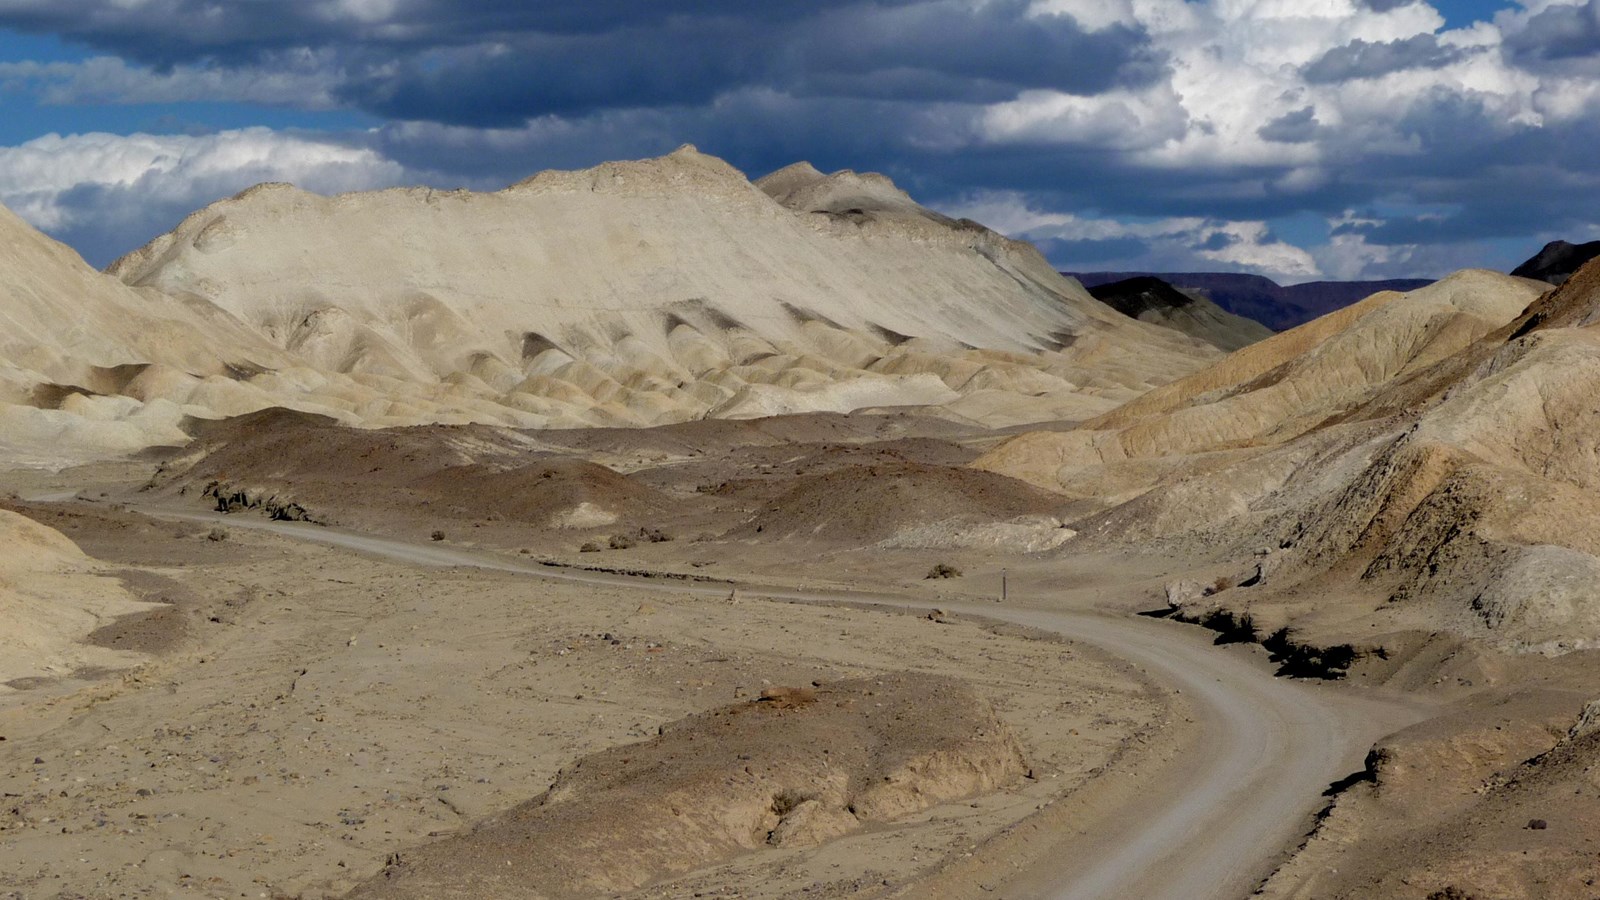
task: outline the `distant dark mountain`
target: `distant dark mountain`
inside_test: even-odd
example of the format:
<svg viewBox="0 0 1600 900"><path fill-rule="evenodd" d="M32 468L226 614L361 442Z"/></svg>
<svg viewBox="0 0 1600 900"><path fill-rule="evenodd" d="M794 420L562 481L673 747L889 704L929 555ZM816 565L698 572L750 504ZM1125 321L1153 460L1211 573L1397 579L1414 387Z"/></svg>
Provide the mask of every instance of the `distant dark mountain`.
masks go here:
<svg viewBox="0 0 1600 900"><path fill-rule="evenodd" d="M1185 293L1155 276L1137 276L1133 278L1090 287L1090 294L1127 316L1178 330L1228 351L1235 350L1270 336L1274 332L1256 321L1230 313L1197 292Z"/></svg>
<svg viewBox="0 0 1600 900"><path fill-rule="evenodd" d="M1600 240L1577 245L1561 240L1547 244L1539 253L1513 270L1511 275L1544 281L1556 285L1564 283L1569 277L1586 263L1600 255Z"/></svg>
<svg viewBox="0 0 1600 900"><path fill-rule="evenodd" d="M1093 272L1089 273L1067 273L1090 288L1142 276L1156 276L1181 291L1196 291L1228 312L1254 320L1276 331L1287 330L1384 290L1411 291L1433 282L1427 279L1406 279L1344 282L1326 281L1284 286L1259 275L1224 273Z"/></svg>

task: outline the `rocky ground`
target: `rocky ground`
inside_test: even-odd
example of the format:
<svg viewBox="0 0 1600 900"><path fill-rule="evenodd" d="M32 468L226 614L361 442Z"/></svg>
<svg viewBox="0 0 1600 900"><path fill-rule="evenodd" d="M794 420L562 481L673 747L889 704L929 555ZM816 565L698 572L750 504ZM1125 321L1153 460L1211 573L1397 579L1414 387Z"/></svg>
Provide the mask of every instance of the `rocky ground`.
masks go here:
<svg viewBox="0 0 1600 900"><path fill-rule="evenodd" d="M490 873L503 855L514 861L503 896L623 891L642 897L912 896L938 872L959 871L968 888L983 847L1009 847L1022 820L1077 808L1110 771L1145 778L1188 741L1184 700L1083 644L931 610L960 601L1139 614L1178 612L1274 666L1286 675L1339 680L1350 692L1401 691L1434 712L1375 746L1366 769L1329 788L1326 810L1262 888L1281 897L1590 897L1599 856L1595 830L1594 653L1519 654L1434 629L1414 610L1376 630L1363 617L1387 604L1338 572L1273 590L1274 548L1241 568L1230 544L1124 539L1094 507L967 464L1006 436L894 412L522 434L469 427L355 431L300 414L272 413L208 427L188 450L82 470L8 472L6 509L68 537L91 558L77 577L116 581L142 612L106 620L86 638L110 654L102 663L12 678L0 700L0 867L9 896L436 896L465 869ZM409 565L228 526L229 520L301 519L482 553L552 571L653 576L597 585ZM913 610L773 602L733 581L912 598ZM863 800L884 777L900 792L894 803ZM722 828L686 834L672 824L687 816ZM222 511L223 525L162 518ZM1240 597L1259 622L1223 616ZM1279 619L1296 622L1292 640L1271 640ZM1317 618L1292 617L1320 589ZM640 780L682 788L641 793Z"/></svg>
<svg viewBox="0 0 1600 900"><path fill-rule="evenodd" d="M1166 699L1129 669L1082 647L946 616L682 595L663 590L531 582L526 577L410 567L233 528L178 524L131 511L116 498L143 499L123 470L94 485L93 473L11 479L25 495L82 478L85 501L8 505L70 537L156 610L103 627L90 640L142 655L134 668L28 680L0 699L2 872L7 896L337 896L403 860L413 872L433 846L487 817L522 808L621 746L675 739L681 766L727 765L715 740L693 741L706 717L769 706L762 693L794 686L825 702L846 690L867 713L859 726L829 720L810 728L805 746L816 749L819 733L879 734L844 785L900 771L919 752L954 758L983 777L915 773L907 783L917 802L882 801L869 815L857 789L840 788L861 813L779 839L750 834L652 858L618 855L637 844L639 822L623 814L591 820L581 852L618 887L654 884L671 897L676 877L750 897L805 890L808 897L891 890L955 858L1109 766L1136 766L1145 741L1173 714ZM672 561L687 572L709 548L686 540L655 543L650 561L620 550L570 556L640 566ZM740 766L793 766L794 743L782 735L752 738ZM776 782L738 800L759 803L757 830L788 788ZM878 681L906 687L882 690L892 715L871 699ZM829 581L859 584L851 569L841 569ZM835 748L845 759L861 742L852 739ZM393 522L407 534L428 522Z"/></svg>

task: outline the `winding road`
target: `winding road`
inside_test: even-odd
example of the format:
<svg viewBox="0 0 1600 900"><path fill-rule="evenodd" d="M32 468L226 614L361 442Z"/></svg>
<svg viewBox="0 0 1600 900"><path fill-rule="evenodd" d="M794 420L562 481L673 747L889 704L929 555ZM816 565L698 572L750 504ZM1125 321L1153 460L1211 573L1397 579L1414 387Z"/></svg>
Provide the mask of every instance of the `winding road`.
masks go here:
<svg viewBox="0 0 1600 900"><path fill-rule="evenodd" d="M1327 785L1356 771L1373 741L1425 716L1415 705L1340 689L1274 678L1255 658L1216 649L1200 629L1152 620L1046 609L940 602L940 608L1051 631L1098 647L1141 668L1153 678L1181 692L1191 707L1199 736L1154 788L1137 791L1137 799L1077 834L1062 836L1060 847L1041 864L1022 871L995 896L1018 898L1180 900L1245 897L1268 871L1280 852L1303 832ZM423 566L480 568L556 580L722 596L729 585L636 578L551 567L439 544L421 544L316 526L148 508L141 511L154 516L260 530ZM930 605L900 596L753 587L740 589L748 596L803 602L844 602L920 607Z"/></svg>

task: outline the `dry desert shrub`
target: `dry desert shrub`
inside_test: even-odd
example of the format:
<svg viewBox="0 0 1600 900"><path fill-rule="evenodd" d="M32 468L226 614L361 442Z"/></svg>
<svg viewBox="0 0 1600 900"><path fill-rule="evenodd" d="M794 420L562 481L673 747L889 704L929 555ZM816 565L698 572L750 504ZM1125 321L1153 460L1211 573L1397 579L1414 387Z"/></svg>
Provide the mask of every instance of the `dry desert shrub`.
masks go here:
<svg viewBox="0 0 1600 900"><path fill-rule="evenodd" d="M431 534L431 540L436 542L443 541L447 535L441 530L434 530Z"/></svg>
<svg viewBox="0 0 1600 900"><path fill-rule="evenodd" d="M963 573L958 569L945 563L941 563L934 566L925 577L925 579L946 579L950 578L961 577Z"/></svg>

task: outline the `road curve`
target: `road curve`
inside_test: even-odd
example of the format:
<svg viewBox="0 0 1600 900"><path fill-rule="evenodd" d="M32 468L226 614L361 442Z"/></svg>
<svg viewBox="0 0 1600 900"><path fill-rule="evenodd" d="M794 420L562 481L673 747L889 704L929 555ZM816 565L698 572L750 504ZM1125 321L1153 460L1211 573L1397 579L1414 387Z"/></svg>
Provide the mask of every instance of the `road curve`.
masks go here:
<svg viewBox="0 0 1600 900"><path fill-rule="evenodd" d="M1373 741L1424 716L1414 705L1275 678L1249 656L1216 650L1198 629L1157 621L1076 612L940 602L939 607L1050 631L1094 645L1133 664L1184 694L1202 734L1160 788L1140 792L1140 798L1095 827L1092 835L1068 841L1045 862L1025 871L998 896L1085 900L1111 898L1150 900L1217 900L1247 896L1283 848L1302 832L1325 787L1356 770ZM703 595L726 596L730 585L634 578L526 563L488 552L383 538L324 527L149 508L140 511L164 518L227 524L426 566L479 568L557 580ZM811 602L845 601L919 607L930 604L905 598L858 593L749 587L747 596Z"/></svg>

